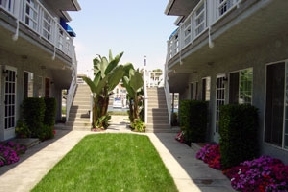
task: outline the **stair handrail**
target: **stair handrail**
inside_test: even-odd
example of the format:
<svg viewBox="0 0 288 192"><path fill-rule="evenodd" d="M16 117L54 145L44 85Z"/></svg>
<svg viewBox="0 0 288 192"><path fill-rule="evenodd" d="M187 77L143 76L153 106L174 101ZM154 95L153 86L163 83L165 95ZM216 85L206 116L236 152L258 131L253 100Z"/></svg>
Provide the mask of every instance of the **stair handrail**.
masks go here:
<svg viewBox="0 0 288 192"><path fill-rule="evenodd" d="M147 81L146 83L147 77L146 62L146 58L144 55L144 71L143 76L144 84L143 88L144 94L144 122L146 125L147 121L147 117L148 105L147 88Z"/></svg>
<svg viewBox="0 0 288 192"><path fill-rule="evenodd" d="M70 87L67 94L66 105L66 122L68 122L70 113L70 110L73 103L74 98L77 85L77 70L76 72L77 67L76 56L75 51L74 49L73 59L72 72L73 70L72 75L73 78L72 81L70 85Z"/></svg>
<svg viewBox="0 0 288 192"><path fill-rule="evenodd" d="M164 74L164 88L166 97L168 113L169 115L169 123L168 121L169 125L171 121L171 102L169 86L169 78L168 74L169 72L168 66L168 62L170 57L169 52L169 41L166 43L168 44L166 61L164 72L165 76Z"/></svg>

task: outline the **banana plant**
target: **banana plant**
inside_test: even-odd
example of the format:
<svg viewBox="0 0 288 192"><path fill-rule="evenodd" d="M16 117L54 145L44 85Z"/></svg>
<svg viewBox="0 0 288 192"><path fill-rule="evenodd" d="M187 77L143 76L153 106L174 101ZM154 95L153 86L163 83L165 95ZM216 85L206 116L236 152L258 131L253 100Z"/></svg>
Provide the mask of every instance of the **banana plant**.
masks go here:
<svg viewBox="0 0 288 192"><path fill-rule="evenodd" d="M114 58L110 49L109 51L109 59L106 58L99 55L93 60L94 66L94 77L93 81L90 77L83 77L83 79L89 86L93 95L93 102L94 100L93 109L93 120L92 124L93 128L100 128L105 129L109 126L108 122L111 118L107 113L109 102L109 96L113 94L113 90L119 83L124 73L123 65L119 65L123 52L119 54Z"/></svg>
<svg viewBox="0 0 288 192"><path fill-rule="evenodd" d="M129 117L131 122L132 122L136 119L139 119L140 113L139 108L139 104L141 100L142 96L138 94L141 92L144 84L143 76L141 72L139 72L139 69L135 70L132 64L128 64L124 66L125 74L122 79L123 84L126 89L127 92L130 99L129 112L130 113ZM131 99L133 102L133 104L131 104Z"/></svg>

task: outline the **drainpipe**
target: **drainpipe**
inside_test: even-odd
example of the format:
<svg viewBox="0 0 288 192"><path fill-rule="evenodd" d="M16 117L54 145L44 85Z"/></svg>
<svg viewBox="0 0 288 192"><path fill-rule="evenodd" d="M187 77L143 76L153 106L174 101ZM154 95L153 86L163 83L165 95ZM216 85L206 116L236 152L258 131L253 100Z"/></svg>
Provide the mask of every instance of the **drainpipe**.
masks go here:
<svg viewBox="0 0 288 192"><path fill-rule="evenodd" d="M15 16L16 18L16 22L17 28L16 26L16 31L12 38L14 40L12 41L17 41L19 36L19 27L20 23L19 25L20 20L19 20L21 12L20 11L20 3L21 5L22 1L17 2L19 3L15 3L15 14L16 12Z"/></svg>
<svg viewBox="0 0 288 192"><path fill-rule="evenodd" d="M239 9L240 7L240 3L241 5L242 0L239 0L237 4L237 8Z"/></svg>
<svg viewBox="0 0 288 192"><path fill-rule="evenodd" d="M56 44L58 41L57 37L60 37L56 34L58 33L57 27L58 29L57 19L55 16L53 20L54 20L54 36L53 34L54 38L53 47L54 51L53 49L53 54L51 58L53 61L55 59L56 51Z"/></svg>
<svg viewBox="0 0 288 192"><path fill-rule="evenodd" d="M209 29L209 48L212 48L210 49L214 48L214 44L212 40L211 33L211 28L212 28L210 24Z"/></svg>
<svg viewBox="0 0 288 192"><path fill-rule="evenodd" d="M178 39L179 37L179 46L178 44L179 48L179 55L180 65L182 65L183 64L182 59L182 24L184 23L180 23L179 30Z"/></svg>

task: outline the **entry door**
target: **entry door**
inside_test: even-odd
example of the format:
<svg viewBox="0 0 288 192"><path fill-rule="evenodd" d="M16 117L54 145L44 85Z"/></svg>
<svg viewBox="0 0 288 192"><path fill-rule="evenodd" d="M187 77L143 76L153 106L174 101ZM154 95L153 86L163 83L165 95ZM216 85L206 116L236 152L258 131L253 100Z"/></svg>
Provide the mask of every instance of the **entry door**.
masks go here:
<svg viewBox="0 0 288 192"><path fill-rule="evenodd" d="M8 139L14 137L15 133L16 119L16 93L17 83L16 79L17 75L17 71L16 68L6 66L5 72L4 89L4 139Z"/></svg>
<svg viewBox="0 0 288 192"><path fill-rule="evenodd" d="M215 111L216 119L214 129L214 141L217 142L219 141L219 135L218 131L219 127L218 126L219 116L219 112L220 106L224 105L225 103L225 75L223 74L219 75L217 75L216 96L216 113Z"/></svg>

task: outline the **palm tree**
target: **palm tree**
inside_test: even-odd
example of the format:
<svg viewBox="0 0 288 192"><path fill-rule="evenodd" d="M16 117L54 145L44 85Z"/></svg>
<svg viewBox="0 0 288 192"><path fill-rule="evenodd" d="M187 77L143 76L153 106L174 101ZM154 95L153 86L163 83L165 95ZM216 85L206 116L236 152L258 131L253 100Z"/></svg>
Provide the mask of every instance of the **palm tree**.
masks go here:
<svg viewBox="0 0 288 192"><path fill-rule="evenodd" d="M139 105L142 98L142 96L138 93L141 93L142 89L144 84L143 75L139 70L135 70L132 64L131 65L127 65L124 67L125 73L122 79L123 84L126 89L129 99L130 97L129 112L130 113L129 116L131 122L132 122L136 119L139 119L140 116ZM130 102L133 101L133 104Z"/></svg>
<svg viewBox="0 0 288 192"><path fill-rule="evenodd" d="M108 122L112 117L107 113L109 102L109 96L113 94L113 90L119 83L124 73L123 66L119 64L121 58L123 54L123 51L114 58L110 49L109 51L109 60L105 57L99 55L93 60L94 66L94 74L95 76L93 80L88 77L83 77L83 79L89 86L93 95L93 102L94 100L93 109L93 119L92 124L93 128L98 128L105 129L109 126Z"/></svg>

